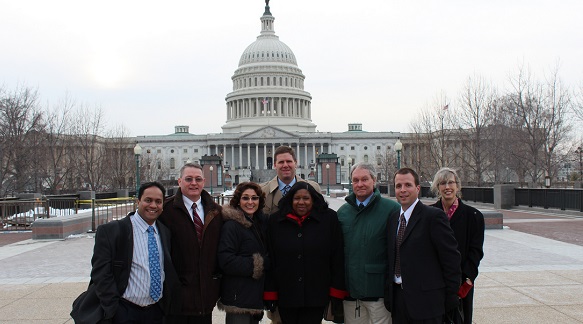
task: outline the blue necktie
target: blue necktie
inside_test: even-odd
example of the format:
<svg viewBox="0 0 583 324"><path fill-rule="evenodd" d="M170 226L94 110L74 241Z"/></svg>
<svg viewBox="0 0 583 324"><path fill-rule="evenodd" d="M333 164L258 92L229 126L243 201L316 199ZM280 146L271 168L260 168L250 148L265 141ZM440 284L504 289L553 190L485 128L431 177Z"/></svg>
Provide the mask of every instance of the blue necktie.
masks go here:
<svg viewBox="0 0 583 324"><path fill-rule="evenodd" d="M148 246L149 260L150 282L150 296L156 303L159 299L161 294L161 276L159 256L158 248L156 240L154 233L154 228L150 225L147 230L148 234Z"/></svg>
<svg viewBox="0 0 583 324"><path fill-rule="evenodd" d="M282 197L284 197L288 192L291 188L289 185L286 185L283 189L282 193Z"/></svg>

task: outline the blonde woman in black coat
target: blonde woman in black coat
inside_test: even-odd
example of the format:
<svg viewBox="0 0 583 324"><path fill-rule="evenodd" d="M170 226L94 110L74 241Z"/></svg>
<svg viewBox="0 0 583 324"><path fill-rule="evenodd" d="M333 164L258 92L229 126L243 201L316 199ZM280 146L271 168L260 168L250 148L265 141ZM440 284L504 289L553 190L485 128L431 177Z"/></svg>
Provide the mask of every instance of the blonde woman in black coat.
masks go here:
<svg viewBox="0 0 583 324"><path fill-rule="evenodd" d="M264 241L264 230L265 222L262 211L266 198L258 184L250 182L243 182L237 186L229 205L223 206L223 216L224 222L221 232L218 249L218 262L223 275L221 287L221 296L217 307L226 312L226 324L256 324L261 320L263 313L264 270L267 263L266 259L267 251Z"/></svg>
<svg viewBox="0 0 583 324"><path fill-rule="evenodd" d="M448 168L442 168L435 175L431 188L439 199L433 206L443 210L447 215L449 219L451 227L458 244L458 249L461 255L462 287L458 296L462 297L464 289L470 289L462 299L462 303L465 323L471 323L473 312L473 296L474 290L473 286L478 273L478 267L483 256L484 231L485 229L484 218L481 212L475 208L465 204L461 199L461 182L455 170Z"/></svg>

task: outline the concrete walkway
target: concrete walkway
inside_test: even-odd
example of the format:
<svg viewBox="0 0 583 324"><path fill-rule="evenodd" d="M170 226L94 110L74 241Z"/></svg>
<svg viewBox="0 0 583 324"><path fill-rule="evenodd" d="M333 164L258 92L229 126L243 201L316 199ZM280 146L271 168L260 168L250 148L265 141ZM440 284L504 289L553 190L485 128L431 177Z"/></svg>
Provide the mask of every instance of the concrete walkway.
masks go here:
<svg viewBox="0 0 583 324"><path fill-rule="evenodd" d="M474 323L583 323L583 244L579 243L583 224L583 214L579 217L532 210L526 211L503 211L506 225L503 230L486 230L485 257L480 266L480 275L476 281ZM0 246L0 323L73 323L69 316L72 301L85 289L89 281L90 265L94 240L92 234L70 237L64 240L39 241L27 240ZM560 234L558 240L528 233L528 226L539 231L551 224L554 231ZM224 323L224 313L215 310L214 323ZM329 199L331 208L336 209L343 203L343 199ZM0 241L7 240L10 233L0 233ZM528 224L526 231L523 224Z"/></svg>

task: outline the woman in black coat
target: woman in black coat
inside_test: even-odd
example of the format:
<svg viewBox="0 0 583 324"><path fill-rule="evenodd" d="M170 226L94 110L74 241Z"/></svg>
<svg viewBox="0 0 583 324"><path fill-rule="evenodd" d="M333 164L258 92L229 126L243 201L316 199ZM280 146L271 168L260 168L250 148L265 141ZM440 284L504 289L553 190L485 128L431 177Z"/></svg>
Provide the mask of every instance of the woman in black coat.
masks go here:
<svg viewBox="0 0 583 324"><path fill-rule="evenodd" d="M432 185L432 191L436 194L439 199L433 206L445 211L450 221L450 225L456 238L458 245L458 249L461 255L462 285L458 294L462 299L462 303L465 323L471 323L473 311L473 296L474 290L473 286L478 273L478 267L483 256L484 231L485 229L484 218L481 212L474 208L463 203L461 199L461 182L455 170L448 168L442 168L435 175ZM468 288L467 295L463 295Z"/></svg>
<svg viewBox="0 0 583 324"><path fill-rule="evenodd" d="M336 212L329 208L322 195L306 182L297 182L279 202L279 211L271 215L268 222L268 241L269 253L273 271L268 272L265 295L266 303L271 306L277 303L283 324L301 324L321 323L325 306L332 301L332 312L341 314L342 299L348 295L345 289L343 242L341 227Z"/></svg>
<svg viewBox="0 0 583 324"><path fill-rule="evenodd" d="M243 182L237 186L229 205L223 206L223 216L224 222L218 247L218 262L223 274L221 288L221 295L218 304L218 308L227 312L225 324L257 324L263 316L264 267L269 263L266 259L267 251L264 241L264 230L266 221L261 211L265 202L265 197L258 184L250 182Z"/></svg>

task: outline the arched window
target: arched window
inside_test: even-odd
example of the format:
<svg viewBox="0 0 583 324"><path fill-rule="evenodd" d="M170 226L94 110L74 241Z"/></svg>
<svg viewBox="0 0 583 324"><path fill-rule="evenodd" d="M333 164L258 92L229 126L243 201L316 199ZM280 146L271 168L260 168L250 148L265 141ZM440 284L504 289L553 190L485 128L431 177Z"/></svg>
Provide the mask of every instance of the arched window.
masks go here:
<svg viewBox="0 0 583 324"><path fill-rule="evenodd" d="M170 161L170 169L175 169L175 158L171 158Z"/></svg>
<svg viewBox="0 0 583 324"><path fill-rule="evenodd" d="M364 162L367 163L369 162L369 158L368 155L364 155Z"/></svg>

